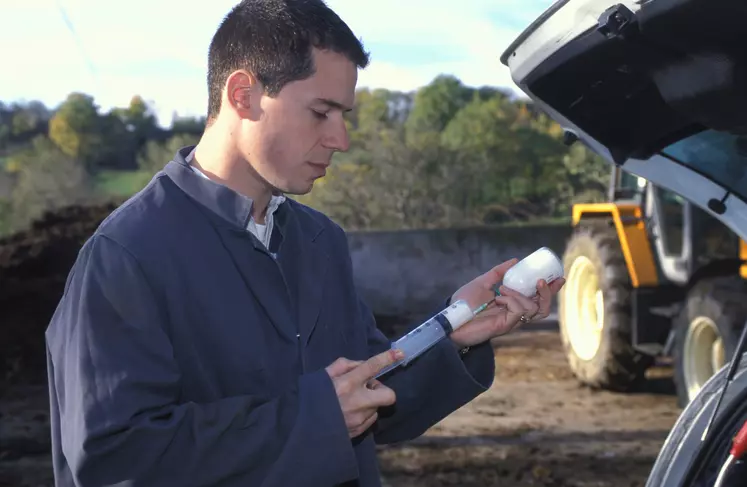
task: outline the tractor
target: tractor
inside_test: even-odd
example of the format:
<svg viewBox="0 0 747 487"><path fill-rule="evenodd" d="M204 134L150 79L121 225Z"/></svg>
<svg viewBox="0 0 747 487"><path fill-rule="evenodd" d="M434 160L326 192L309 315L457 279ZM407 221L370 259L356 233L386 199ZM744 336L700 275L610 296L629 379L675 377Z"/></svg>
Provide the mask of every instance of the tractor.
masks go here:
<svg viewBox="0 0 747 487"><path fill-rule="evenodd" d="M572 217L573 231L562 257L567 281L559 297L559 321L563 346L572 372L583 384L618 391L630 391L642 382L648 369L659 356L672 358L678 401L683 408L698 392L709 378L725 365L733 353L747 316L747 244L721 222L679 195L614 166L610 180L609 203L575 204Z"/></svg>

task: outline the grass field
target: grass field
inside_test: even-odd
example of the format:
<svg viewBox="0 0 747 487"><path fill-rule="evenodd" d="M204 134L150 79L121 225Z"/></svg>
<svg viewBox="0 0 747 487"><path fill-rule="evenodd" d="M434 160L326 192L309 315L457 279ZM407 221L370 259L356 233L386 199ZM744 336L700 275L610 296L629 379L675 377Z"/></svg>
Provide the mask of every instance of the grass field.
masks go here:
<svg viewBox="0 0 747 487"><path fill-rule="evenodd" d="M104 195L115 197L128 197L135 193L144 187L151 178L150 174L140 171L119 171L112 170L108 171L103 171L96 176L95 184L99 192Z"/></svg>

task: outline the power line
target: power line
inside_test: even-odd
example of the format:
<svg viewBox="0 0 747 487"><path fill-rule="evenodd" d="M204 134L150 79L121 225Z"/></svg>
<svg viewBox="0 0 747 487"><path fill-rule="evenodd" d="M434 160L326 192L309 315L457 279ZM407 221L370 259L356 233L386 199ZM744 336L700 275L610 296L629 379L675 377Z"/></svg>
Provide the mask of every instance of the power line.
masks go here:
<svg viewBox="0 0 747 487"><path fill-rule="evenodd" d="M88 55L84 47L82 40L78 34L73 23L67 13L65 8L60 0L56 0L57 6L63 21L67 27L74 39L81 55L96 83L99 84L100 81L96 67Z"/></svg>

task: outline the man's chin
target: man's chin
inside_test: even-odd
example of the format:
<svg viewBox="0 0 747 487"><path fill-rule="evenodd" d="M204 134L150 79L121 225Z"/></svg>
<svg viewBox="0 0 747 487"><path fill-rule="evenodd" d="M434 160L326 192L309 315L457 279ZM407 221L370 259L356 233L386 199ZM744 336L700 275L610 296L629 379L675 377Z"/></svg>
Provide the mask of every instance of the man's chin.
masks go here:
<svg viewBox="0 0 747 487"><path fill-rule="evenodd" d="M308 194L312 191L314 184L315 180L313 180L305 185L306 186L299 185L284 191L282 193L298 196L302 196Z"/></svg>

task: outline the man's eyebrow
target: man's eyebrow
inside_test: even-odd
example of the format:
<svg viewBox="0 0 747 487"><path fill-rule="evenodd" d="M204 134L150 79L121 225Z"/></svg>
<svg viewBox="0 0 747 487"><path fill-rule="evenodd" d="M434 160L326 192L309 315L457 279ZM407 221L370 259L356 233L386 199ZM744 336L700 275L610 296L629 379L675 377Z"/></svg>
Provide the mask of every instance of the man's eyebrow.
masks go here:
<svg viewBox="0 0 747 487"><path fill-rule="evenodd" d="M345 105L341 103L334 100L323 98L317 98L316 101L327 105L333 108L339 109L345 112L349 112L354 109Z"/></svg>

